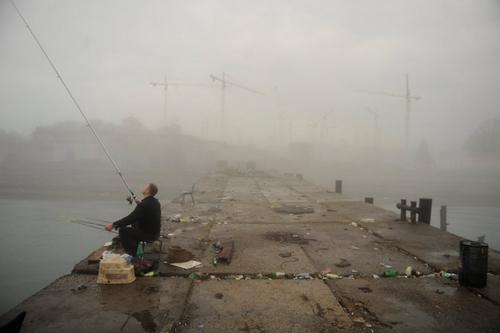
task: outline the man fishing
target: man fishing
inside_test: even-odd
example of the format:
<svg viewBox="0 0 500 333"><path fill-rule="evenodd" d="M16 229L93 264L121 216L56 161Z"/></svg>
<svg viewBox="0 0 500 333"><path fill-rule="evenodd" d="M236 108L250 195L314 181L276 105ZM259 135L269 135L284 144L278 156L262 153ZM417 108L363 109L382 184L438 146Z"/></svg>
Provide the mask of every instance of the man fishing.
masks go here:
<svg viewBox="0 0 500 333"><path fill-rule="evenodd" d="M121 242L126 253L132 256L136 255L137 248L139 241L152 241L158 239L160 235L161 221L161 206L158 200L154 196L158 193L158 188L154 183L149 183L144 188L142 192L144 196L143 201L137 201L137 206L129 215L115 222L106 225L105 229L109 231L113 229L118 229Z"/></svg>

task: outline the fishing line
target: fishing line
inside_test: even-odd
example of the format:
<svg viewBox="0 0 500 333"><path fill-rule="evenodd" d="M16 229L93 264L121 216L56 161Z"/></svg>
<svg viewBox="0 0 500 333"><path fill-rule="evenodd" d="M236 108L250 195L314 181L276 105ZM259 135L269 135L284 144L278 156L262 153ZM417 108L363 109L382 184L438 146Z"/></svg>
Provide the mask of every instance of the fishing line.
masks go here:
<svg viewBox="0 0 500 333"><path fill-rule="evenodd" d="M32 29L14 2L14 0L10 0L10 2L23 22L48 62L57 76L59 80L68 94L73 103L84 119L87 125L97 140L102 149L109 160L113 166L116 172L121 179L123 183L132 197L132 198L136 199L136 196L127 182L117 164L111 156L106 147L91 124L89 120L83 110L74 96L60 73Z"/></svg>

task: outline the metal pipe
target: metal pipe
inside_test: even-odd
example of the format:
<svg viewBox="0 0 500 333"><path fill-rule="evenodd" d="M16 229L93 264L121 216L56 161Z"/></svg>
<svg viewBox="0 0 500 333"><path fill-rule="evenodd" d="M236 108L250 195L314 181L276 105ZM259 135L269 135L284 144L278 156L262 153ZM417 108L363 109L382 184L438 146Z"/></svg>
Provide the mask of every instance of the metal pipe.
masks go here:
<svg viewBox="0 0 500 333"><path fill-rule="evenodd" d="M342 194L342 180L336 180L335 183L335 193Z"/></svg>
<svg viewBox="0 0 500 333"><path fill-rule="evenodd" d="M447 219L447 207L446 205L442 205L440 209L440 229L444 231L447 231L447 224L448 226Z"/></svg>

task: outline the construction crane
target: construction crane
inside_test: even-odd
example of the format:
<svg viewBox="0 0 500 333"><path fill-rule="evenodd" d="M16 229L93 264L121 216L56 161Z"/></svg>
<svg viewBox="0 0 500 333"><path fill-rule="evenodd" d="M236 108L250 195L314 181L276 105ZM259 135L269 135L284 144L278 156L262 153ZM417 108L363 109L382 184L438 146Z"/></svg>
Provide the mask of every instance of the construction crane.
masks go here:
<svg viewBox="0 0 500 333"><path fill-rule="evenodd" d="M319 117L315 119L313 117L310 121L310 125L313 132L313 136L317 132L319 136L319 141L323 143L324 141L328 139L329 123L329 118L332 113L333 115L333 110L330 111L326 112L325 112L319 115ZM319 130L318 132L318 128L319 126Z"/></svg>
<svg viewBox="0 0 500 333"><path fill-rule="evenodd" d="M167 118L168 116L168 87L171 86L193 87L211 87L215 86L213 84L195 83L175 82L171 82L167 81L167 77L165 76L163 82L150 82L150 86L151 85L155 87L163 87L164 91L164 120L166 125L168 120Z"/></svg>
<svg viewBox="0 0 500 333"><path fill-rule="evenodd" d="M225 138L225 95L226 87L230 86L245 90L252 93L261 95L265 95L264 93L245 86L234 82L229 81L225 79L225 74L223 71L222 77L218 77L214 75L209 75L213 82L220 82L221 92L221 114L220 123L221 137L224 142Z"/></svg>
<svg viewBox="0 0 500 333"><path fill-rule="evenodd" d="M405 147L408 151L410 136L410 124L411 102L413 100L418 100L423 98L419 96L415 96L411 95L410 91L409 82L409 77L406 73L406 94L404 95L387 92L381 92L361 90L357 90L357 92L368 94L388 96L391 97L402 98L406 100L405 128Z"/></svg>

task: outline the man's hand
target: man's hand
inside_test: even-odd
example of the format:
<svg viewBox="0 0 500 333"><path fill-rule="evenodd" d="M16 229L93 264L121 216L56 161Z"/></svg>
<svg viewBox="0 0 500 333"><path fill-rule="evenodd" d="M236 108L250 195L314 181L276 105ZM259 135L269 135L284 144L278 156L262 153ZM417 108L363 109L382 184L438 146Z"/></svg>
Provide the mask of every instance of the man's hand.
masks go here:
<svg viewBox="0 0 500 333"><path fill-rule="evenodd" d="M110 223L105 225L105 229L108 231L112 231L113 227L113 225L114 224Z"/></svg>

